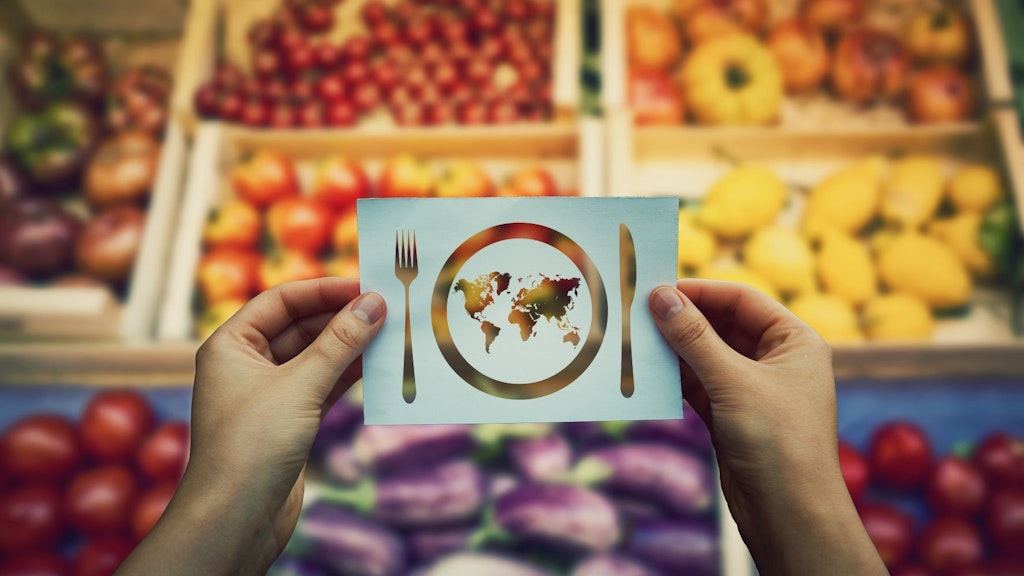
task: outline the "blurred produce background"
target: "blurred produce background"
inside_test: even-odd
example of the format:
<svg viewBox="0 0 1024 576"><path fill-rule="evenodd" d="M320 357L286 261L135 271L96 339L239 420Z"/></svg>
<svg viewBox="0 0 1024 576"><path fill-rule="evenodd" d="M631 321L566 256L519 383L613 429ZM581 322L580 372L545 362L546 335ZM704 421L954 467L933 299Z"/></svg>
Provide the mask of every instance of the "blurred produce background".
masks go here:
<svg viewBox="0 0 1024 576"><path fill-rule="evenodd" d="M327 275L358 276L356 200L369 197L675 196L679 198L679 275L744 282L777 298L831 342L835 350L843 473L869 533L894 575L1024 575L1024 246L1024 142L1021 138L1024 8L1009 0L231 0L10 0L0 3L0 438L0 575L109 575L162 513L185 466L195 347L252 296L280 282ZM294 538L272 573L284 575L743 575L753 569L720 496L710 439L689 405L684 420L513 425L366 427L357 386L327 414L311 456L306 508Z"/></svg>

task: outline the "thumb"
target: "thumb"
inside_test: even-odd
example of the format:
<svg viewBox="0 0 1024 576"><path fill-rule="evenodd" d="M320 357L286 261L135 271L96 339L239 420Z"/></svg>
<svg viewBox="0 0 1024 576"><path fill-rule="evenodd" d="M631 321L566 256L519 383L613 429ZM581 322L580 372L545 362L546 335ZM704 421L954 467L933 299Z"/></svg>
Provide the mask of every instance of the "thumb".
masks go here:
<svg viewBox="0 0 1024 576"><path fill-rule="evenodd" d="M326 398L346 369L360 356L381 328L386 311L386 306L382 297L376 293L368 292L357 297L335 315L311 344L292 360L288 364L305 378L312 380L312 384L322 388L322 397Z"/></svg>
<svg viewBox="0 0 1024 576"><path fill-rule="evenodd" d="M655 289L651 294L649 303L655 323L671 347L690 368L702 383L712 382L742 358L720 338L708 320L682 292L672 286L662 286Z"/></svg>

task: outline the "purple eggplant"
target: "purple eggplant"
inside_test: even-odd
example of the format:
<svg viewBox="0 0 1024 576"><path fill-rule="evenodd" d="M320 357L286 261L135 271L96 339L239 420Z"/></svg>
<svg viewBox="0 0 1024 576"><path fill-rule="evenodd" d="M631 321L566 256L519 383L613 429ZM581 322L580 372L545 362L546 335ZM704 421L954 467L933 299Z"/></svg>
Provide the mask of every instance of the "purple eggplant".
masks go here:
<svg viewBox="0 0 1024 576"><path fill-rule="evenodd" d="M474 464L467 461L452 461L435 466L376 480L368 479L351 489L335 487L326 489L319 496L325 501L349 506L360 512L386 524L401 527L443 526L471 520L477 517L484 503L487 487L485 474Z"/></svg>
<svg viewBox="0 0 1024 576"><path fill-rule="evenodd" d="M664 571L669 574L685 574L695 576L713 576L719 574L719 544L718 533L712 523L692 520L645 520L634 522L628 539L625 545L625 551L632 556L653 567Z"/></svg>
<svg viewBox="0 0 1024 576"><path fill-rule="evenodd" d="M378 426L364 426L357 432L354 443L358 457L368 468L378 473L392 473L454 458L467 456L474 452L497 454L507 439L536 437L548 434L552 428L550 424L485 424L476 426L457 424L437 424L432 425Z"/></svg>
<svg viewBox="0 0 1024 576"><path fill-rule="evenodd" d="M663 518L667 517L665 507L659 503L646 499L620 494L614 494L612 498L613 503L624 520L641 519Z"/></svg>
<svg viewBox="0 0 1024 576"><path fill-rule="evenodd" d="M520 478L510 473L494 473L490 475L488 485L488 498L492 501L496 500L505 494L522 485L522 482Z"/></svg>
<svg viewBox="0 0 1024 576"><path fill-rule="evenodd" d="M277 559L267 572L267 576L333 576L332 572L327 570L321 563L313 559L283 555Z"/></svg>
<svg viewBox="0 0 1024 576"><path fill-rule="evenodd" d="M495 554L471 552L465 552L448 556L433 565L425 572L425 576L551 576L551 574L521 561Z"/></svg>
<svg viewBox="0 0 1024 576"><path fill-rule="evenodd" d="M440 558L468 548L477 527L474 523L468 526L460 526L444 528L427 528L413 531L406 533L406 540L413 562L421 564L430 564Z"/></svg>
<svg viewBox="0 0 1024 576"><path fill-rule="evenodd" d="M570 576L659 576L659 573L647 567L632 559L613 553L601 553L589 557L576 566Z"/></svg>
<svg viewBox="0 0 1024 576"><path fill-rule="evenodd" d="M366 476L366 470L358 459L352 446L348 444L342 443L329 447L323 456L323 466L328 477L332 480L346 486L356 484Z"/></svg>
<svg viewBox="0 0 1024 576"><path fill-rule="evenodd" d="M510 455L514 467L519 474L530 481L541 481L563 476L569 471L572 463L572 451L571 447L565 438L558 434L536 438L516 440L510 444Z"/></svg>
<svg viewBox="0 0 1024 576"><path fill-rule="evenodd" d="M628 444L599 448L590 452L579 462L570 475L573 480L586 485L599 486L610 490L644 498L661 503L676 513L688 516L707 514L712 510L714 495L711 468L705 460L666 445L654 444Z"/></svg>
<svg viewBox="0 0 1024 576"><path fill-rule="evenodd" d="M339 399L323 417L316 437L314 441L312 452L315 455L323 454L333 446L349 440L352 433L363 422L363 411L361 406L352 403L345 395Z"/></svg>
<svg viewBox="0 0 1024 576"><path fill-rule="evenodd" d="M403 573L406 566L406 547L396 534L375 522L358 516L340 507L324 502L315 502L307 509L297 525L294 547L308 552L304 556L317 558L332 572L352 576L397 576Z"/></svg>
<svg viewBox="0 0 1024 576"><path fill-rule="evenodd" d="M567 437L579 446L589 447L608 443L611 439L608 433L606 423L602 422L586 421L580 422L568 422L563 424L563 429Z"/></svg>
<svg viewBox="0 0 1024 576"><path fill-rule="evenodd" d="M524 484L501 496L495 503L489 525L485 526L474 538L474 546L495 539L534 541L580 550L598 551L610 549L619 541L621 533L620 521L615 508L606 497L588 488L566 484Z"/></svg>
<svg viewBox="0 0 1024 576"><path fill-rule="evenodd" d="M364 426L357 431L354 441L354 447L360 461L369 468L379 473L395 472L404 469L416 468L448 459L468 455L475 446L471 425L452 424L432 425L370 426Z"/></svg>

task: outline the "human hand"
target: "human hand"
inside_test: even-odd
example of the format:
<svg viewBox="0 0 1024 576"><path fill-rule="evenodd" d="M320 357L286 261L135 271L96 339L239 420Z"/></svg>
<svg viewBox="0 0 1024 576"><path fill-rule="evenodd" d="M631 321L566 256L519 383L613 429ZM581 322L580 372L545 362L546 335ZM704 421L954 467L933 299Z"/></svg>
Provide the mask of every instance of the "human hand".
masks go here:
<svg viewBox="0 0 1024 576"><path fill-rule="evenodd" d="M719 466L723 492L761 574L886 574L885 570L859 519L840 472L838 458L837 413L831 349L814 331L775 300L742 284L697 280L680 280L675 287L659 287L652 292L649 303L657 326L679 356L683 394L709 428Z"/></svg>
<svg viewBox="0 0 1024 576"><path fill-rule="evenodd" d="M335 277L280 285L257 296L208 338L197 354L192 410L192 442L189 462L182 483L163 519L124 566L123 573L263 573L284 547L294 529L301 509L304 467L321 420L333 403L361 376L360 354L380 329L386 311L383 299L374 293L359 295L359 282Z"/></svg>

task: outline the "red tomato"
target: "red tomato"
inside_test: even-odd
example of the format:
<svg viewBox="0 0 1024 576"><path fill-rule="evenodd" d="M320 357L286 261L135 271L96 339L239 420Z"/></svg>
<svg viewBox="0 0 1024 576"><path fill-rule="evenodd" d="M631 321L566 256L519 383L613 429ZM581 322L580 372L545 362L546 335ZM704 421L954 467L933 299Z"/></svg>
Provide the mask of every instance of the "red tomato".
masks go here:
<svg viewBox="0 0 1024 576"><path fill-rule="evenodd" d="M132 510L139 493L138 483L133 473L125 466L107 466L82 472L73 480L65 496L65 508L69 524L81 533L87 535L119 533L129 526Z"/></svg>
<svg viewBox="0 0 1024 576"><path fill-rule="evenodd" d="M133 390L102 392L93 397L85 409L81 424L82 443L88 453L103 462L127 462L134 458L140 446L155 424L155 416L151 406L144 396Z"/></svg>
<svg viewBox="0 0 1024 576"><path fill-rule="evenodd" d="M60 555L53 552L36 552L14 558L0 565L0 576L68 576L70 572L66 562Z"/></svg>
<svg viewBox="0 0 1024 576"><path fill-rule="evenodd" d="M349 158L334 156L321 161L317 166L316 174L314 179L313 198L326 204L339 211L354 208L358 199L369 197L370 193L370 179L359 163Z"/></svg>
<svg viewBox="0 0 1024 576"><path fill-rule="evenodd" d="M987 526L989 534L996 548L1005 555L1019 559L1024 560L1024 490L1014 489L1002 489L992 495L987 508Z"/></svg>
<svg viewBox="0 0 1024 576"><path fill-rule="evenodd" d="M238 165L232 171L231 177L235 190L242 199L258 208L263 208L281 199L299 195L300 189L298 177L291 159L281 154L267 151L260 151L253 155L249 160Z"/></svg>
<svg viewBox="0 0 1024 576"><path fill-rule="evenodd" d="M70 420L62 416L50 414L38 414L21 419L9 427L0 438L0 466L11 478L29 481L59 481L69 476L81 463L81 452L75 426Z"/></svg>
<svg viewBox="0 0 1024 576"><path fill-rule="evenodd" d="M985 481L979 470L971 463L956 457L945 457L938 462L928 484L928 502L936 513L968 517L972 516L982 509L987 491Z"/></svg>
<svg viewBox="0 0 1024 576"><path fill-rule="evenodd" d="M984 548L981 536L973 524L959 518L941 517L931 521L922 531L918 545L918 554L925 565L937 573L945 574L972 566L981 561L984 554Z"/></svg>
<svg viewBox="0 0 1024 576"><path fill-rule="evenodd" d="M910 551L913 534L913 520L909 515L893 507L882 504L864 504L859 509L860 517L869 535L885 564L891 571L900 565L907 557Z"/></svg>
<svg viewBox="0 0 1024 576"><path fill-rule="evenodd" d="M558 189L554 179L548 171L542 168L536 167L532 168L527 168L514 175L507 185L507 189L511 191L511 195L516 196L534 197L539 196L554 196L558 195Z"/></svg>
<svg viewBox="0 0 1024 576"><path fill-rule="evenodd" d="M261 257L255 250L216 249L204 255L199 264L197 272L197 282L206 304L211 305L230 300L248 300L255 292L257 271Z"/></svg>
<svg viewBox="0 0 1024 576"><path fill-rule="evenodd" d="M151 480L155 482L166 481L177 482L183 474L187 459L189 447L189 424L182 422L167 422L156 429L152 435L143 443L138 456L138 464L141 471Z"/></svg>
<svg viewBox="0 0 1024 576"><path fill-rule="evenodd" d="M133 512L132 523L132 532L136 541L140 541L151 531L166 509L177 489L177 484L165 484L153 488L139 499Z"/></svg>
<svg viewBox="0 0 1024 576"><path fill-rule="evenodd" d="M923 430L913 423L896 421L880 426L872 435L868 452L873 477L878 479L879 483L886 487L898 490L910 490L921 486L926 480L932 468L932 449L927 436Z"/></svg>
<svg viewBox="0 0 1024 576"><path fill-rule="evenodd" d="M842 475L854 502L860 502L866 490L870 480L869 470L866 462L857 449L847 443L839 441L839 459Z"/></svg>
<svg viewBox="0 0 1024 576"><path fill-rule="evenodd" d="M999 486L1024 488L1024 441L1015 440L1004 432L997 432L988 436L977 446L973 458L975 464L992 486Z"/></svg>
<svg viewBox="0 0 1024 576"><path fill-rule="evenodd" d="M62 536L64 525L61 507L61 494L53 485L29 485L9 492L0 497L0 552L11 554L46 549L55 545Z"/></svg>
<svg viewBox="0 0 1024 576"><path fill-rule="evenodd" d="M203 241L206 246L212 248L224 248L251 249L256 247L262 230L261 214L251 205L234 199L223 204L210 213L203 232Z"/></svg>
<svg viewBox="0 0 1024 576"><path fill-rule="evenodd" d="M107 536L92 540L84 544L74 559L73 566L73 576L111 576L131 552L133 548L128 540L120 536Z"/></svg>
<svg viewBox="0 0 1024 576"><path fill-rule="evenodd" d="M258 288L261 292L281 283L319 278L326 275L326 267L315 257L304 252L286 251L274 254L265 258L260 266L258 281Z"/></svg>
<svg viewBox="0 0 1024 576"><path fill-rule="evenodd" d="M289 250L315 255L325 248L330 238L334 215L328 206L318 201L307 198L288 198L275 203L268 209L267 224L271 238L279 245Z"/></svg>

